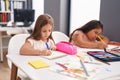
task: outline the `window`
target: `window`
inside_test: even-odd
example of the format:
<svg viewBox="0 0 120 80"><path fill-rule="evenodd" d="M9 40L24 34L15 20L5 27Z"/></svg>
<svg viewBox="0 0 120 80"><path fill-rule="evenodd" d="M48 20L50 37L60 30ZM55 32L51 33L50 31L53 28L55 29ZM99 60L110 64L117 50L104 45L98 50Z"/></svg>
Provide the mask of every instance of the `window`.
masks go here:
<svg viewBox="0 0 120 80"><path fill-rule="evenodd" d="M77 28L83 25L89 21L95 19L99 20L100 8L100 0L71 0L71 8L70 23L70 32L68 33L70 33Z"/></svg>

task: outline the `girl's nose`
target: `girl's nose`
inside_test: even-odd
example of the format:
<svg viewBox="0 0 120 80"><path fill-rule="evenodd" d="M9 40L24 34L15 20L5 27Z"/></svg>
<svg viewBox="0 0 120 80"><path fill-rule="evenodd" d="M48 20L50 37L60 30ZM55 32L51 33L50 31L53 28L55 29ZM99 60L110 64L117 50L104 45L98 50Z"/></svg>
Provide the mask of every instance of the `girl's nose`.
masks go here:
<svg viewBox="0 0 120 80"><path fill-rule="evenodd" d="M94 36L97 38L99 35Z"/></svg>

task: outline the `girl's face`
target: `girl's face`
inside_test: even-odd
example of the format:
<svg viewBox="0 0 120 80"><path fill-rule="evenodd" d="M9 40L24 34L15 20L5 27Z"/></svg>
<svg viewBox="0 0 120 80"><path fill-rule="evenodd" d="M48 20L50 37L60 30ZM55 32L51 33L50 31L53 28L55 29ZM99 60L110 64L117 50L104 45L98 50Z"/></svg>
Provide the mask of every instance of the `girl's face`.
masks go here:
<svg viewBox="0 0 120 80"><path fill-rule="evenodd" d="M49 24L46 25L41 28L41 34L40 32L41 36L41 40L46 41L47 41L47 40L50 35L52 31L52 26Z"/></svg>
<svg viewBox="0 0 120 80"><path fill-rule="evenodd" d="M102 33L102 29L101 28L98 28L94 29L90 31L86 34L89 40L91 41L95 41L98 35L100 35Z"/></svg>

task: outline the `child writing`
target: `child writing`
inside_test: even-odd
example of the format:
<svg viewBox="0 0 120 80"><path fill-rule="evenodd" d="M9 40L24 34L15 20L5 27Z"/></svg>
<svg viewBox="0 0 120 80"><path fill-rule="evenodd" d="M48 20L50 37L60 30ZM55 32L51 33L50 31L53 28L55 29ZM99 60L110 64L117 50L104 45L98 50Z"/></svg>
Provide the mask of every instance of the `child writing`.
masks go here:
<svg viewBox="0 0 120 80"><path fill-rule="evenodd" d="M23 55L40 55L47 56L51 54L51 50L55 50L56 49L53 38L52 37L52 31L54 26L54 22L52 17L51 16L47 14L42 14L44 15L40 15L37 20L35 24L34 30L33 31L29 37L28 37L23 45L20 50L20 54Z"/></svg>
<svg viewBox="0 0 120 80"><path fill-rule="evenodd" d="M69 40L71 43L80 47L87 48L95 48L102 49L107 47L107 43L109 42L109 39L106 37L102 35L103 27L103 25L100 21L96 20L91 20L91 21L87 23L80 28L78 28L72 32L71 37L70 35L70 40Z"/></svg>

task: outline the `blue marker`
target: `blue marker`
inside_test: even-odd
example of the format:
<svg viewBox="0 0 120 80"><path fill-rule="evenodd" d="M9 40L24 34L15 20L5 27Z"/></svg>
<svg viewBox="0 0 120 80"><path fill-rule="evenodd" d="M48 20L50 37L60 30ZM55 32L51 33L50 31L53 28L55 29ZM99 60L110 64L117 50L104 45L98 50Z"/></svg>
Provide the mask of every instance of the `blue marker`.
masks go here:
<svg viewBox="0 0 120 80"><path fill-rule="evenodd" d="M47 42L45 44L48 50L50 50L50 48Z"/></svg>

